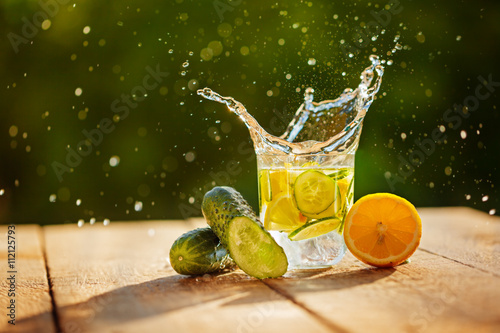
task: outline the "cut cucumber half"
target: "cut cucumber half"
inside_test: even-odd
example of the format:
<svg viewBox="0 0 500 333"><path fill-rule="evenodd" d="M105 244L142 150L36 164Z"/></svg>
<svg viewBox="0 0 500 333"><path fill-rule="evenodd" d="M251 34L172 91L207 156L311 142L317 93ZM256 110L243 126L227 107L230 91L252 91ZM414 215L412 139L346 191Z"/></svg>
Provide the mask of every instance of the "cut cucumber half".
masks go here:
<svg viewBox="0 0 500 333"><path fill-rule="evenodd" d="M297 178L294 184L294 196L298 208L304 215L311 214L318 214L328 209L337 197L336 185L334 181L323 173L316 170L309 170L300 174Z"/></svg>
<svg viewBox="0 0 500 333"><path fill-rule="evenodd" d="M227 231L228 247L229 253L240 269L249 275L260 279L267 278L274 278L279 277L286 273L288 265L287 258L283 250L263 227L248 217L240 216L232 219L229 223Z"/></svg>
<svg viewBox="0 0 500 333"><path fill-rule="evenodd" d="M337 218L327 218L308 223L297 229L288 235L290 240L295 241L303 240L313 238L325 234L334 230L338 228L342 221Z"/></svg>

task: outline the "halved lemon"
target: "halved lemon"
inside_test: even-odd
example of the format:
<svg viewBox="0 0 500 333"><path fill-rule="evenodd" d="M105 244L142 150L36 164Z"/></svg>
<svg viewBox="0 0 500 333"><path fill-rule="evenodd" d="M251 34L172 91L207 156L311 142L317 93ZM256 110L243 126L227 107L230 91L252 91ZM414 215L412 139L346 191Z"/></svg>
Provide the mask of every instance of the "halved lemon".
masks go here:
<svg viewBox="0 0 500 333"><path fill-rule="evenodd" d="M290 240L295 241L303 240L316 237L325 234L334 230L338 228L341 223L341 220L337 218L326 218L319 220L315 221L305 224L292 232L288 236Z"/></svg>
<svg viewBox="0 0 500 333"><path fill-rule="evenodd" d="M328 209L336 199L338 196L337 190L335 182L321 171L313 170L309 170L300 174L295 181L294 186L294 196L298 209L305 215L318 214Z"/></svg>
<svg viewBox="0 0 500 333"><path fill-rule="evenodd" d="M379 267L393 267L407 260L416 250L420 242L422 231L421 220L414 206L404 198L388 193L378 193L364 196L355 203L346 216L344 228L344 240L351 253L360 260L368 264Z"/></svg>
<svg viewBox="0 0 500 333"><path fill-rule="evenodd" d="M295 205L293 198L288 194L284 193L274 197L272 202L268 204L264 219L264 227L269 230L273 230L289 232L296 229L301 226L307 221L307 217L301 214Z"/></svg>

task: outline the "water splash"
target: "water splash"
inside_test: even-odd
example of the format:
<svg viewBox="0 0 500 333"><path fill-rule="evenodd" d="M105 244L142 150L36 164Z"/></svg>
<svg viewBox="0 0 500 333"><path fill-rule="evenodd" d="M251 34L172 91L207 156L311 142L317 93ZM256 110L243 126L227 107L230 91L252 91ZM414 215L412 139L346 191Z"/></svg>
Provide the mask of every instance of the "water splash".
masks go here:
<svg viewBox="0 0 500 333"><path fill-rule="evenodd" d="M368 109L371 105L380 87L384 70L378 56L372 55L369 58L372 64L361 73L361 82L355 90L348 88L337 98L333 100L326 100L318 103L313 101L314 97L314 91L311 87L305 90L304 103L300 106L285 132L279 137L271 134L262 128L241 103L230 97L224 97L208 88L201 89L196 92L203 97L226 105L228 109L240 117L248 128L253 141L256 154L316 154L336 152L347 153L354 152L357 148L364 118Z"/></svg>

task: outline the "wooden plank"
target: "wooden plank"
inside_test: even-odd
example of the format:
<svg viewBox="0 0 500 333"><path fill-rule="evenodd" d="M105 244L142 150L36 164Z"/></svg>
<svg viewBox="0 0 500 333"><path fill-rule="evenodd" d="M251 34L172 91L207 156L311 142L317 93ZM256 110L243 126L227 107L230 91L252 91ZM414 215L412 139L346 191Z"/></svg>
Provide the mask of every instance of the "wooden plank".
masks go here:
<svg viewBox="0 0 500 333"><path fill-rule="evenodd" d="M498 272L498 219L470 209L460 208L419 209L423 222L424 231L420 250L415 253L410 264L399 266L393 269L378 269L362 264L349 254L339 265L327 271L319 273L315 272L288 273L284 281L269 280L264 282L310 311L347 331L363 332L368 331L449 332L495 332L500 331L500 278L492 273Z"/></svg>
<svg viewBox="0 0 500 333"><path fill-rule="evenodd" d="M171 244L182 233L194 227L193 222L170 222L112 223L108 226L96 225L86 225L82 228L72 225L45 227L47 260L50 271L54 297L61 329L68 332L215 332L258 332L297 331L331 332L332 328L262 283L238 271L222 275L193 278L181 276L175 273L166 260Z"/></svg>
<svg viewBox="0 0 500 333"><path fill-rule="evenodd" d="M15 242L15 263L12 268L8 263L8 226L3 224L0 228L0 260L1 264L0 279L0 305L2 310L1 314L0 327L0 332L45 332L49 333L56 332L51 299L49 289L43 251L41 228L35 225L15 225L15 234L11 234ZM11 302L12 298L15 302L15 326L8 323L7 308ZM13 274L15 278L15 297L8 297L12 289L8 280ZM8 271L16 272L10 274Z"/></svg>
<svg viewBox="0 0 500 333"><path fill-rule="evenodd" d="M462 207L448 207L446 208L422 208L418 210L423 222L423 236L420 248L480 269L494 274L500 277L500 217L496 216L491 216L487 214L470 208Z"/></svg>
<svg viewBox="0 0 500 333"><path fill-rule="evenodd" d="M392 269L383 269L369 268L349 255L336 267L324 272L287 273L287 278L281 281L268 280L264 282L305 308L345 331L361 332L500 332L500 279L489 274L433 254L418 250L412 258L412 262Z"/></svg>

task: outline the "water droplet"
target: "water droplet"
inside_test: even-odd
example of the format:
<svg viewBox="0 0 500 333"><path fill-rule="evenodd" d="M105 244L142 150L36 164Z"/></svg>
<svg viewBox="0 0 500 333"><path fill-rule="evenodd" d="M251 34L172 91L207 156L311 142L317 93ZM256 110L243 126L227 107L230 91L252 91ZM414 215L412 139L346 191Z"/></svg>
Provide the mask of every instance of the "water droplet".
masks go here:
<svg viewBox="0 0 500 333"><path fill-rule="evenodd" d="M49 197L49 201L53 203L54 201L55 203L57 198L56 194L51 194Z"/></svg>
<svg viewBox="0 0 500 333"><path fill-rule="evenodd" d="M308 65L314 66L315 64L316 66L316 59L312 58L309 58L308 61Z"/></svg>
<svg viewBox="0 0 500 333"><path fill-rule="evenodd" d="M195 198L194 197L190 197L188 201L189 201L190 204L193 204L195 202Z"/></svg>
<svg viewBox="0 0 500 333"><path fill-rule="evenodd" d="M0 189L0 196L3 196L5 192L5 190L4 189Z"/></svg>
<svg viewBox="0 0 500 333"><path fill-rule="evenodd" d="M115 167L119 165L120 161L120 157L115 155L111 157L109 161L109 165L112 167Z"/></svg>
<svg viewBox="0 0 500 333"><path fill-rule="evenodd" d="M85 220L82 219L78 220L77 224L80 229L84 224L84 221Z"/></svg>
<svg viewBox="0 0 500 333"><path fill-rule="evenodd" d="M496 213L496 209L492 209L489 211L489 215L494 215Z"/></svg>
<svg viewBox="0 0 500 333"><path fill-rule="evenodd" d="M416 37L417 41L420 43L424 43L425 41L425 34L424 36L423 32L418 32L417 36Z"/></svg>
<svg viewBox="0 0 500 333"><path fill-rule="evenodd" d="M471 199L471 195L470 194L466 194L465 196L466 200L470 200Z"/></svg>
<svg viewBox="0 0 500 333"><path fill-rule="evenodd" d="M83 29L83 33L86 34L88 34L91 30L90 26L85 26Z"/></svg>
<svg viewBox="0 0 500 333"><path fill-rule="evenodd" d="M77 96L81 96L82 92L83 92L81 88L79 88L79 87L75 89L75 95Z"/></svg>
<svg viewBox="0 0 500 333"><path fill-rule="evenodd" d="M182 66L183 67L185 68L189 66L189 62L187 61L183 63Z"/></svg>
<svg viewBox="0 0 500 333"><path fill-rule="evenodd" d="M388 64L389 66L393 64L393 61L392 60L388 60L387 62L387 66Z"/></svg>
<svg viewBox="0 0 500 333"><path fill-rule="evenodd" d="M79 206L80 206L82 201L80 200L82 199L77 199L76 201L76 205Z"/></svg>
<svg viewBox="0 0 500 333"><path fill-rule="evenodd" d="M460 135L462 139L466 139L467 135L467 132L465 130L461 130Z"/></svg>
<svg viewBox="0 0 500 333"><path fill-rule="evenodd" d="M457 41L461 41L462 36L461 35L457 35L456 40Z"/></svg>
<svg viewBox="0 0 500 333"><path fill-rule="evenodd" d="M168 53L171 54L175 51L173 49L169 49Z"/></svg>
<svg viewBox="0 0 500 333"><path fill-rule="evenodd" d="M89 222L90 222L91 225L95 224L96 220L95 218L91 218Z"/></svg>
<svg viewBox="0 0 500 333"><path fill-rule="evenodd" d="M106 226L110 224L110 220L108 219L104 219L103 221L103 225Z"/></svg>
<svg viewBox="0 0 500 333"><path fill-rule="evenodd" d="M51 21L48 19L47 19L43 21L41 26L43 30L47 30L49 29L51 25Z"/></svg>
<svg viewBox="0 0 500 333"><path fill-rule="evenodd" d="M185 158L187 162L192 162L195 160L195 156L196 157L194 152L190 151L185 154Z"/></svg>
<svg viewBox="0 0 500 333"><path fill-rule="evenodd" d="M134 205L134 209L137 213L138 212L142 211L143 207L143 203L140 201L136 201Z"/></svg>
<svg viewBox="0 0 500 333"><path fill-rule="evenodd" d="M12 125L9 129L9 134L12 138L13 137L17 136L18 132L18 127L14 125Z"/></svg>
<svg viewBox="0 0 500 333"><path fill-rule="evenodd" d="M482 202L485 202L489 200L489 196L487 195L486 195L482 197Z"/></svg>

